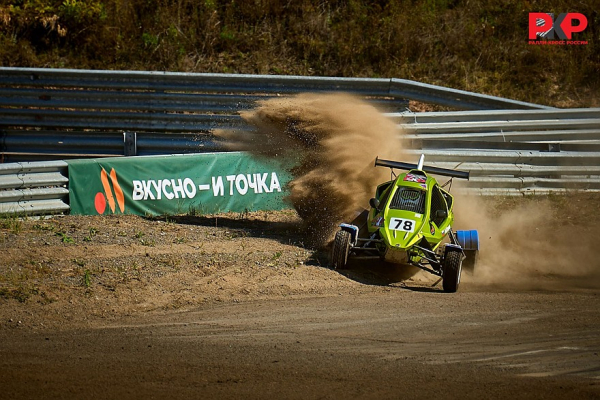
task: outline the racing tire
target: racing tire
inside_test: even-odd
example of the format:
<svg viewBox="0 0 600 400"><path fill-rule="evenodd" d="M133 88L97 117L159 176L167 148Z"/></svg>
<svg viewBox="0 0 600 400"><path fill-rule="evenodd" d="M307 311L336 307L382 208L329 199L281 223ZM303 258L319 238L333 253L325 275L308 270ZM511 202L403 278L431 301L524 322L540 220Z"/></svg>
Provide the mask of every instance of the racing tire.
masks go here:
<svg viewBox="0 0 600 400"><path fill-rule="evenodd" d="M477 263L479 252L478 250L464 250L465 255L466 257L463 261L462 265L462 269L472 275L474 274L476 265Z"/></svg>
<svg viewBox="0 0 600 400"><path fill-rule="evenodd" d="M460 283L462 268L462 252L454 251L449 251L446 255L443 265L443 288L444 292L453 293L457 291Z"/></svg>
<svg viewBox="0 0 600 400"><path fill-rule="evenodd" d="M344 269L347 263L350 247L350 243L351 237L349 232L341 230L336 233L333 245L331 256L331 267L335 269Z"/></svg>

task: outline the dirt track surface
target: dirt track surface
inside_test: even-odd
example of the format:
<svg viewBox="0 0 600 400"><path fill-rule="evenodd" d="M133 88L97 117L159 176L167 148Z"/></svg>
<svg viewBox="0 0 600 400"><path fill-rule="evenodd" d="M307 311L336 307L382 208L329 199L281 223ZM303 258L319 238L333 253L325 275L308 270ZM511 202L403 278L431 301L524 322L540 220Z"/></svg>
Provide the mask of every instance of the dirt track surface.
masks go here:
<svg viewBox="0 0 600 400"><path fill-rule="evenodd" d="M598 262L574 276L532 268L519 285L466 276L457 294L444 294L431 275L407 273L402 269L376 264L353 264L349 270L335 271L326 267L327 252L308 249L294 212L211 217L187 216L164 221L129 217L62 217L45 220L3 220L0 235L0 399L45 398L403 398L600 398L600 291L596 283ZM587 261L591 246L582 239L598 227L598 197L587 197L578 202L552 202L561 221L561 234L583 246L566 243ZM545 226L538 223L528 239L533 245L556 230L550 214ZM500 214L519 205L512 200L494 207ZM578 205L572 214L566 214L572 204ZM565 218L577 223L562 224Z"/></svg>
<svg viewBox="0 0 600 400"><path fill-rule="evenodd" d="M387 292L268 301L261 300L240 304L211 305L193 311L158 313L92 327L51 331L4 331L2 335L0 371L3 398L367 398L423 398L433 396L444 398L600 398L599 324L597 315L600 301L595 293L490 293L470 292L454 295L397 289Z"/></svg>

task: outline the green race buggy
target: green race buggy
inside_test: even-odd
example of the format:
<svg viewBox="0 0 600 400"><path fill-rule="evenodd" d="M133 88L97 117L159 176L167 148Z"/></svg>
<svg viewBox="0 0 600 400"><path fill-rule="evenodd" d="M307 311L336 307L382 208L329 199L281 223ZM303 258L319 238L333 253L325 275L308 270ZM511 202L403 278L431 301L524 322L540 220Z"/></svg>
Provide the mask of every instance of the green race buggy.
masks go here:
<svg viewBox="0 0 600 400"><path fill-rule="evenodd" d="M440 277L444 292L456 292L459 286L463 267L473 272L479 249L478 231L474 230L453 232L452 225L454 221L453 208L453 196L441 186L431 174L468 179L469 172L445 169L423 165L424 156L415 164L376 159L375 165L395 169L408 170L393 179L378 186L374 197L370 201L370 211L364 211L362 220L353 224L342 223L333 243L330 261L333 268L345 268L349 257L359 257L364 258L375 257L394 264L412 265Z"/></svg>

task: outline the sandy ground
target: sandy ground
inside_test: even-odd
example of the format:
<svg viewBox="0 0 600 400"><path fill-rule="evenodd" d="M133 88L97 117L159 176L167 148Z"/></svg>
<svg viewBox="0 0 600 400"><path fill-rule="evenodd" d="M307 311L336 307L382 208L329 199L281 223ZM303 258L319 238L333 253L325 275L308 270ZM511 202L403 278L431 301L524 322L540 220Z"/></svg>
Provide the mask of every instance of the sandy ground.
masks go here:
<svg viewBox="0 0 600 400"><path fill-rule="evenodd" d="M2 219L0 226L0 399L78 398L372 398L600 398L600 285L596 284L600 265L594 257L593 235L600 221L598 196L590 195L573 199L528 200L508 199L487 204L499 226L516 208L548 208L543 219L523 220L518 232L529 230L525 247L508 239L517 237L510 228L490 233L477 274L465 277L457 294L445 294L432 276L374 263L354 262L348 270L337 271L327 268L327 251L307 248L300 222L294 212L212 216L187 216L153 220L131 216L109 217L59 217L37 220ZM522 275L501 273L503 259L512 266L523 264ZM566 249L575 254L569 263L559 257ZM550 242L557 255L541 245ZM502 247L511 245L511 253L503 252Z"/></svg>

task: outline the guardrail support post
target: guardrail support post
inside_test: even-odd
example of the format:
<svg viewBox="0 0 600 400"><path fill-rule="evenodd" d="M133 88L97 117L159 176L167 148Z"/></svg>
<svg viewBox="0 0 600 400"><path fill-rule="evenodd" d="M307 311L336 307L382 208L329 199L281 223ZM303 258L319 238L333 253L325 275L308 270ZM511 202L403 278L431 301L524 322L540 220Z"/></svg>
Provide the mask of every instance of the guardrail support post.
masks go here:
<svg viewBox="0 0 600 400"><path fill-rule="evenodd" d="M137 133L135 132L125 132L123 133L124 137L124 155L127 156L136 156L137 154Z"/></svg>

